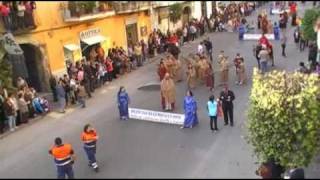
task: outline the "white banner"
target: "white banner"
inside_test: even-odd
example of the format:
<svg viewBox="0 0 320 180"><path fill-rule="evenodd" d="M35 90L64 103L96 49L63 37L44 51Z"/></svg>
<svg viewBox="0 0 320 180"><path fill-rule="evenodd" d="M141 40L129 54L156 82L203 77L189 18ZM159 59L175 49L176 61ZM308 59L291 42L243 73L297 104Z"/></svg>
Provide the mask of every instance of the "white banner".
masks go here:
<svg viewBox="0 0 320 180"><path fill-rule="evenodd" d="M262 34L244 34L244 40L259 40L261 38ZM266 38L269 40L274 40L274 34L265 34Z"/></svg>
<svg viewBox="0 0 320 180"><path fill-rule="evenodd" d="M129 108L129 117L130 119L134 119L148 121L163 123L181 125L183 125L184 121L184 114L169 113L156 111L146 110L143 109Z"/></svg>
<svg viewBox="0 0 320 180"><path fill-rule="evenodd" d="M284 12L285 10L288 14L290 11L290 9L283 10L279 9L272 9L272 14L280 14Z"/></svg>

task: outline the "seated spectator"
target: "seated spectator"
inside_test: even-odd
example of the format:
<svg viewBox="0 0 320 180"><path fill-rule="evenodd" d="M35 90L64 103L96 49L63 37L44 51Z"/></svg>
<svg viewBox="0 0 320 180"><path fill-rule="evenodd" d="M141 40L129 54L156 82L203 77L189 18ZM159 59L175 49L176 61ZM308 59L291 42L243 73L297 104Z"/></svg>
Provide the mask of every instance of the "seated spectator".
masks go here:
<svg viewBox="0 0 320 180"><path fill-rule="evenodd" d="M306 65L302 62L300 62L299 65L300 66L298 70L300 73L308 74L309 72L308 68L304 66Z"/></svg>
<svg viewBox="0 0 320 180"><path fill-rule="evenodd" d="M33 99L32 103L33 107L35 110L37 114L41 114L45 112L45 111L42 106L41 103L41 98L39 97L37 97Z"/></svg>

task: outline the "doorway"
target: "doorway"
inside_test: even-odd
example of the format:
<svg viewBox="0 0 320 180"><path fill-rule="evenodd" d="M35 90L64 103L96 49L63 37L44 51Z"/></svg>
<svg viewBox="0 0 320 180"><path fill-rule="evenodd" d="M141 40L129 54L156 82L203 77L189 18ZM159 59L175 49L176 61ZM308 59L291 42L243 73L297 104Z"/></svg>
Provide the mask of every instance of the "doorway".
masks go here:
<svg viewBox="0 0 320 180"><path fill-rule="evenodd" d="M206 2L208 1L201 1L201 13L203 17L207 17L207 6Z"/></svg>
<svg viewBox="0 0 320 180"><path fill-rule="evenodd" d="M126 30L127 42L127 46L136 44L139 40L138 39L138 34L137 23L132 23L134 24L130 24L126 25Z"/></svg>
<svg viewBox="0 0 320 180"><path fill-rule="evenodd" d="M191 8L188 6L186 6L183 10L183 19L182 17L183 21L183 25L187 24L188 22L189 24L191 12Z"/></svg>
<svg viewBox="0 0 320 180"><path fill-rule="evenodd" d="M24 53L26 68L27 66L28 77L29 78L25 80L28 82L29 86L31 86L38 92L44 92L48 90L47 84L46 83L48 79L46 79L46 75L43 61L43 57L41 52L39 48L31 44L20 44L20 46Z"/></svg>

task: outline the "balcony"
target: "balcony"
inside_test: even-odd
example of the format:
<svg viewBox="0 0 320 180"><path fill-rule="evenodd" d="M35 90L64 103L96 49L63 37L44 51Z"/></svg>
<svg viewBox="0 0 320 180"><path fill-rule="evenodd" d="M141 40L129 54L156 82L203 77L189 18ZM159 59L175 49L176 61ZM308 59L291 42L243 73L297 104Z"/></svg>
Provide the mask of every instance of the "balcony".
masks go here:
<svg viewBox="0 0 320 180"><path fill-rule="evenodd" d="M150 1L113 1L113 6L117 14L120 14L129 13L141 11L148 10L151 6L152 2Z"/></svg>
<svg viewBox="0 0 320 180"><path fill-rule="evenodd" d="M26 3L21 6L19 6L19 8L23 8L23 10L17 11L18 7L17 3L12 3L11 5L17 8L12 8L10 13L9 8L9 4L8 4L4 2L2 8L1 20L1 30L3 29L4 31L14 33L12 34L17 34L26 33L32 30L36 29L37 26L35 21L34 12L36 4L35 3Z"/></svg>
<svg viewBox="0 0 320 180"><path fill-rule="evenodd" d="M63 11L63 18L65 22L81 22L86 21L103 18L110 16L115 15L115 11L114 11L112 3L111 3L107 1L69 1L69 2L61 4Z"/></svg>

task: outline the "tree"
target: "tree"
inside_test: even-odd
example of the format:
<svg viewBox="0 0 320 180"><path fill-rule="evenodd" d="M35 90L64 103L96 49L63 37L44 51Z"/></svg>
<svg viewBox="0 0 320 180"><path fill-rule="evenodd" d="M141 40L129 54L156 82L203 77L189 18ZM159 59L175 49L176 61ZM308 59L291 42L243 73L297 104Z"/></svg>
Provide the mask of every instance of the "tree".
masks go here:
<svg viewBox="0 0 320 180"><path fill-rule="evenodd" d="M170 11L169 15L170 19L173 23L177 23L180 18L181 18L182 12L182 5L179 3L178 3L171 5L169 8L169 13Z"/></svg>
<svg viewBox="0 0 320 180"><path fill-rule="evenodd" d="M314 26L316 21L319 16L320 18L320 10L318 9L309 9L305 11L304 17L302 23L302 27L304 37L308 40L315 41L316 39L316 32L314 30Z"/></svg>
<svg viewBox="0 0 320 180"><path fill-rule="evenodd" d="M2 57L4 58L0 58L0 87L5 87L10 91L14 89L12 81L12 70L11 65L7 62L6 58Z"/></svg>
<svg viewBox="0 0 320 180"><path fill-rule="evenodd" d="M247 139L250 144L253 145L254 151L261 163L273 157L279 164L287 169L294 167L306 167L319 152L320 148L320 79L315 74L307 75L296 72L294 73L279 72L275 71L265 75L260 75L255 68L253 79L253 85L250 96L250 102L248 112L248 123L247 121L248 132Z"/></svg>

